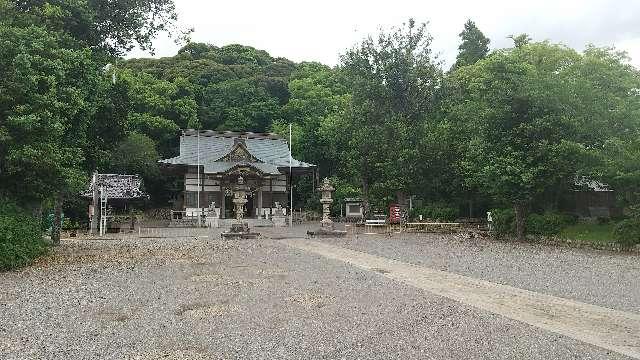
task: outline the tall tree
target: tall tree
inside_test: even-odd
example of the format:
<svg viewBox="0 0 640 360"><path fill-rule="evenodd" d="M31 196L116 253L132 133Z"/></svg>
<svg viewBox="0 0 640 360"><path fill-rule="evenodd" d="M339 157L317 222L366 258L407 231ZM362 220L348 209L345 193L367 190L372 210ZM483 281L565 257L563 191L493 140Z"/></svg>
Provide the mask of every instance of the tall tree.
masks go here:
<svg viewBox="0 0 640 360"><path fill-rule="evenodd" d="M419 154L417 144L421 127L427 115L436 109L436 93L441 82L442 72L431 51L431 37L426 30L426 24L417 25L412 19L401 28L395 28L390 32L381 31L376 39L370 37L342 56L340 68L352 93L351 105L342 121L334 122L336 138L346 142L337 147L343 149L341 157L347 167L355 169L362 191L366 212L371 192L375 193L378 199L397 192L410 190L414 175L412 167Z"/></svg>
<svg viewBox="0 0 640 360"><path fill-rule="evenodd" d="M464 30L458 35L461 39L461 43L458 48L459 51L453 68L455 69L467 65L471 65L486 57L489 51L488 44L489 46L490 40L479 29L473 21L469 19L464 26Z"/></svg>
<svg viewBox="0 0 640 360"><path fill-rule="evenodd" d="M172 0L112 1L33 0L14 2L0 0L0 38L12 46L2 46L0 50L0 70L5 78L0 84L0 136L3 142L0 146L0 179L3 185L1 191L11 196L41 202L46 199L53 199L56 204L56 222L52 236L55 244L59 238L59 214L64 196L67 192L76 192L83 183L89 170L86 155L90 142L88 137L93 119L100 102L98 97L105 81L101 68L108 56L120 55L135 43L144 48L150 44L152 37L172 23L175 18Z"/></svg>
<svg viewBox="0 0 640 360"><path fill-rule="evenodd" d="M322 132L323 128L332 123L334 117L343 116L349 103L350 97L338 71L318 63L302 63L293 74L289 85L290 99L283 108L283 114L287 122L295 124L301 135L299 140L294 142L294 150L297 158L318 165L321 177L332 176L336 174L339 164L335 160L337 154L330 138L326 138Z"/></svg>

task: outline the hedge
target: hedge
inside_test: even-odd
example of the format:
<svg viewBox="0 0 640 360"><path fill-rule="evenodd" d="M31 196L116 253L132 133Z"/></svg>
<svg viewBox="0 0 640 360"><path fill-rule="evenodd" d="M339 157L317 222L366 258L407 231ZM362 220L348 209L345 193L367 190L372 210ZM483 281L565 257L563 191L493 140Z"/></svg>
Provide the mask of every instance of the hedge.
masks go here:
<svg viewBox="0 0 640 360"><path fill-rule="evenodd" d="M631 218L619 222L615 227L613 231L613 236L616 241L622 248L627 249L639 244L640 244L640 219L636 218Z"/></svg>
<svg viewBox="0 0 640 360"><path fill-rule="evenodd" d="M525 229L527 234L549 236L558 234L564 227L575 223L576 219L569 215L550 212L546 212L542 214L529 214L526 220ZM492 228L498 235L515 234L515 215L513 209L491 209L492 217Z"/></svg>
<svg viewBox="0 0 640 360"><path fill-rule="evenodd" d="M454 221L458 217L459 213L458 208L446 205L440 204L431 204L425 206L413 209L411 213L411 218L418 218L420 214L425 219L437 220L444 221Z"/></svg>
<svg viewBox="0 0 640 360"><path fill-rule="evenodd" d="M0 271L5 271L30 264L36 258L44 254L48 251L48 246L42 237L41 226L35 217L17 206L13 202L0 198Z"/></svg>

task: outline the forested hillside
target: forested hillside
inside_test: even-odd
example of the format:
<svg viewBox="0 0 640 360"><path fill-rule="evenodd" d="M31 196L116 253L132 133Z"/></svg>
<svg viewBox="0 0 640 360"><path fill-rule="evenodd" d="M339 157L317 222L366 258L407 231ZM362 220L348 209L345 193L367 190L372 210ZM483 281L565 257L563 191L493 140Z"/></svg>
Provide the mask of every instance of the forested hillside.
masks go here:
<svg viewBox="0 0 640 360"><path fill-rule="evenodd" d="M169 154L176 129L190 127L223 130L273 131L285 135L291 122L294 127L294 154L302 160L320 165L321 176L333 177L339 188L338 196L363 196L372 207L383 208L399 194L411 194L437 207L451 209L460 215L476 216L489 207L514 207L520 233L524 231L525 212L556 211L563 194L575 187L575 180L584 176L617 187L627 205L637 201L636 174L630 152L639 130L638 70L626 64L625 55L610 49L588 48L583 53L549 42L533 43L527 35L513 36L514 46L489 53L488 40L470 20L464 27L458 60L448 72L431 52L431 37L425 26L410 22L366 40L344 53L340 64L333 68L315 63L295 63L271 57L264 51L238 45L219 47L191 42L171 58L126 60L117 71L120 81L127 83L137 100L132 128L156 140L161 154ZM309 188L301 182L296 198L299 206L312 196Z"/></svg>

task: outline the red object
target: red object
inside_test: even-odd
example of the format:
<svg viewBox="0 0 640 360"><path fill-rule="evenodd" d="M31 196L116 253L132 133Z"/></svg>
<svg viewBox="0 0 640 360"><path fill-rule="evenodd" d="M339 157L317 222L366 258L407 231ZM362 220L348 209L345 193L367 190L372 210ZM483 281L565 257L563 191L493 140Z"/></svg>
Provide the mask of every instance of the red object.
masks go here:
<svg viewBox="0 0 640 360"><path fill-rule="evenodd" d="M389 222L392 224L396 224L401 223L402 215L401 208L399 205L395 204L391 204L389 207Z"/></svg>

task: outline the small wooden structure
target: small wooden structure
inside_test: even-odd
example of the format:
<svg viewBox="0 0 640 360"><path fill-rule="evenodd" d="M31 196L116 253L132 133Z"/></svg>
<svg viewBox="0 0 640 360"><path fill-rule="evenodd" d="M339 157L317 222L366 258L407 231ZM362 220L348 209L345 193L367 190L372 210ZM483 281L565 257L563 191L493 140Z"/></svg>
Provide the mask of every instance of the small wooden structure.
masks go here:
<svg viewBox="0 0 640 360"><path fill-rule="evenodd" d="M120 203L124 203L136 199L144 198L148 196L141 190L142 181L138 175L110 174L100 174L96 172L92 175L92 180L86 191L82 193L83 197L92 199L92 203L89 208L90 226L90 233L94 234L99 227L99 232L100 236L104 235L107 231L108 223L108 219L115 216L110 214L109 201ZM133 227L134 218L130 215L131 227Z"/></svg>
<svg viewBox="0 0 640 360"><path fill-rule="evenodd" d="M344 204L345 218L349 221L361 221L364 215L362 203L362 199L358 198L344 198Z"/></svg>

